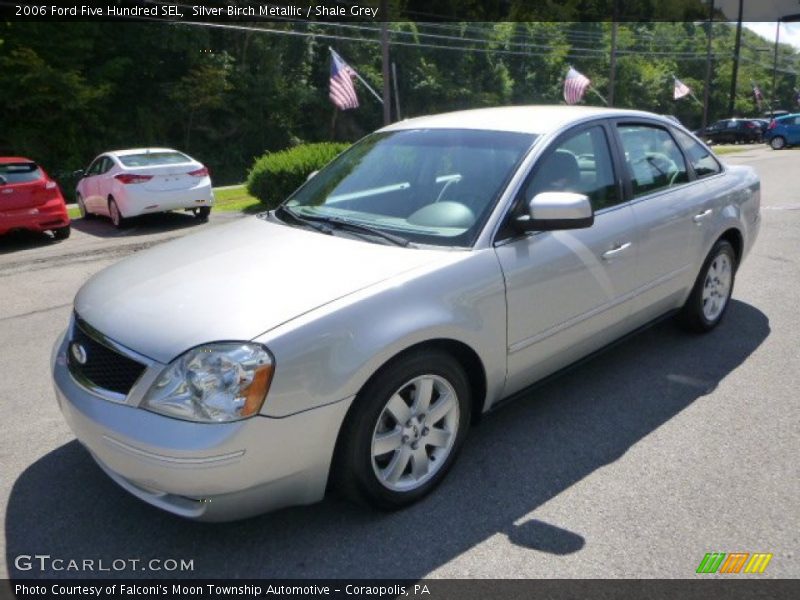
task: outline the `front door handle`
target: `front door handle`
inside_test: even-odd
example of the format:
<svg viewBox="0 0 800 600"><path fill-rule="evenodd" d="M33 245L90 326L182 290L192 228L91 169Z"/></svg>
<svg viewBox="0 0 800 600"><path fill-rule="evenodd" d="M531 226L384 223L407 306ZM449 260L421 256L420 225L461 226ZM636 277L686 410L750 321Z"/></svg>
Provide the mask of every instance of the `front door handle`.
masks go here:
<svg viewBox="0 0 800 600"><path fill-rule="evenodd" d="M603 253L602 256L603 259L608 260L614 258L622 253L626 250L631 247L632 243L630 241L625 243L616 245L611 249Z"/></svg>
<svg viewBox="0 0 800 600"><path fill-rule="evenodd" d="M712 214L712 209L708 209L696 215L692 218L695 223L699 223L704 219Z"/></svg>

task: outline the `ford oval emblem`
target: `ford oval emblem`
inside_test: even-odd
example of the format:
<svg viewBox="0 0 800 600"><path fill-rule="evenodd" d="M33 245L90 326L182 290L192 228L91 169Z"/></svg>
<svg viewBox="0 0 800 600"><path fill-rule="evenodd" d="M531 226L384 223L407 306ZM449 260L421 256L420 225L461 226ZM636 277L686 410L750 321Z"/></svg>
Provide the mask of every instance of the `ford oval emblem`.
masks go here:
<svg viewBox="0 0 800 600"><path fill-rule="evenodd" d="M70 351L72 356L79 365L85 365L87 361L87 354L85 349L80 343L74 342L70 346Z"/></svg>

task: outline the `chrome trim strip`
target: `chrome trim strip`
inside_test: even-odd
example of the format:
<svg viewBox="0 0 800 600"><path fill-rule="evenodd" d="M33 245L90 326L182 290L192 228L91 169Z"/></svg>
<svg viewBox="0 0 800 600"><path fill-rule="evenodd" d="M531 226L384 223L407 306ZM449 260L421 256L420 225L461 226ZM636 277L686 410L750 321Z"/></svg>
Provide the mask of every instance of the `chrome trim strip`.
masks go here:
<svg viewBox="0 0 800 600"><path fill-rule="evenodd" d="M675 278L690 268L692 266L687 264L621 296L614 300L604 304L561 323L535 335L509 346L507 353L511 354L520 351L567 329L577 325L590 318L607 311L633 298Z"/></svg>

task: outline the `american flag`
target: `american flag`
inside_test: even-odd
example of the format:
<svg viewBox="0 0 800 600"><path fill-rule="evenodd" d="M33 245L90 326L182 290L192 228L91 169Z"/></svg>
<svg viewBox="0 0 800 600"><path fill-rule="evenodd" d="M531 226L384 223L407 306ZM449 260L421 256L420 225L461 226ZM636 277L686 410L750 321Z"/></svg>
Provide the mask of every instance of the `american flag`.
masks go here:
<svg viewBox="0 0 800 600"><path fill-rule="evenodd" d="M576 104L580 101L592 82L586 77L572 67L570 67L564 82L564 98L567 103L571 105Z"/></svg>
<svg viewBox="0 0 800 600"><path fill-rule="evenodd" d="M355 72L335 51L331 50L331 65L329 85L329 97L335 106L341 110L353 109L359 106L358 100L353 82Z"/></svg>
<svg viewBox="0 0 800 600"><path fill-rule="evenodd" d="M760 111L762 107L763 99L763 95L758 85L753 84L753 93L754 99Z"/></svg>
<svg viewBox="0 0 800 600"><path fill-rule="evenodd" d="M679 80L680 79L675 78L674 83L674 99L676 100L688 95L691 93L691 89L685 84Z"/></svg>

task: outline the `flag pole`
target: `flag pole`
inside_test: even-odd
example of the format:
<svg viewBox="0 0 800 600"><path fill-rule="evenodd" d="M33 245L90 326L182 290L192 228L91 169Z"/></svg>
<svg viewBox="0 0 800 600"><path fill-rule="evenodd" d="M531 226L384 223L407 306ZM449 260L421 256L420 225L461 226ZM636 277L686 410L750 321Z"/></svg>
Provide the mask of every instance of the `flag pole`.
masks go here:
<svg viewBox="0 0 800 600"><path fill-rule="evenodd" d="M364 80L356 70L351 68L353 73L375 97L383 105L383 100L379 94ZM332 47L329 46L329 51L333 54L337 56L341 57L338 53L334 51ZM343 58L343 62L347 62Z"/></svg>
<svg viewBox="0 0 800 600"><path fill-rule="evenodd" d="M605 97L602 96L594 87L590 85L589 90L591 91L601 99L606 106L609 106L608 102Z"/></svg>

